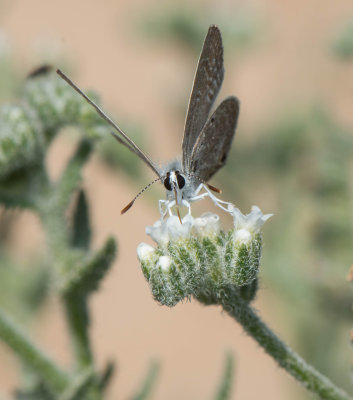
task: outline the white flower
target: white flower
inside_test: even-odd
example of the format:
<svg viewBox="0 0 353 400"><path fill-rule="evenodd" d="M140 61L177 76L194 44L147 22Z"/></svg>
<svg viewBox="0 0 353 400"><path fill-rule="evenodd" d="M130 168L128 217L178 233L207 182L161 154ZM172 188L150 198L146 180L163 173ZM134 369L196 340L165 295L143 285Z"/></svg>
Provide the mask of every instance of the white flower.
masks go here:
<svg viewBox="0 0 353 400"><path fill-rule="evenodd" d="M157 244L162 245L166 245L169 241L169 236L168 234L166 221L159 220L155 222L153 226L150 226L146 227L146 234L150 236Z"/></svg>
<svg viewBox="0 0 353 400"><path fill-rule="evenodd" d="M154 248L148 244L142 242L142 243L139 244L137 248L137 254L140 261L140 262L149 260L151 256L155 251L155 248Z"/></svg>
<svg viewBox="0 0 353 400"><path fill-rule="evenodd" d="M197 233L201 236L211 236L216 235L219 233L220 229L220 219L218 215L213 213L208 212L210 213L205 213L200 216L202 217L196 218L195 218L194 222L194 226Z"/></svg>
<svg viewBox="0 0 353 400"><path fill-rule="evenodd" d="M187 215L182 219L182 223L180 223L180 219L176 216L172 216L167 219L166 223L169 236L169 239L175 241L181 239L186 239L190 234L194 223L194 219L191 215Z"/></svg>
<svg viewBox="0 0 353 400"><path fill-rule="evenodd" d="M189 237L194 223L194 218L190 215L186 215L182 220L182 224L177 216L171 216L164 220L159 220L155 222L153 226L146 227L146 232L157 244L162 246L166 246L170 240L176 241L180 239L185 239Z"/></svg>
<svg viewBox="0 0 353 400"><path fill-rule="evenodd" d="M162 270L167 272L168 271L172 261L171 262L171 258L168 256L160 256L158 261L157 263L157 267L160 267Z"/></svg>
<svg viewBox="0 0 353 400"><path fill-rule="evenodd" d="M229 205L228 210L234 218L234 225L236 230L246 230L250 232L250 233L254 233L258 232L260 228L273 214L263 214L261 210L256 206L252 206L251 212L247 215L243 215L239 209L234 207L233 205Z"/></svg>

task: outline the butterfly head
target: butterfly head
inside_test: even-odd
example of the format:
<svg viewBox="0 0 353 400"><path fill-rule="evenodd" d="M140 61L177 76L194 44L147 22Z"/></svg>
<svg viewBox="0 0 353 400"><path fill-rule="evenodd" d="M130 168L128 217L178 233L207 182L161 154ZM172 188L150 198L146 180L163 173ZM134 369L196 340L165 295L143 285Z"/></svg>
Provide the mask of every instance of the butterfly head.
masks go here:
<svg viewBox="0 0 353 400"><path fill-rule="evenodd" d="M167 172L167 173L164 179L163 183L166 190L171 192L175 189L176 190L180 190L184 188L186 183L186 181L184 175L178 170L174 170Z"/></svg>
<svg viewBox="0 0 353 400"><path fill-rule="evenodd" d="M181 203L184 198L186 200L194 195L196 189L200 182L193 177L186 171L184 171L181 161L177 158L167 163L161 168L160 173L161 177L161 181L163 185L166 190L166 195L167 199L175 199L177 203Z"/></svg>

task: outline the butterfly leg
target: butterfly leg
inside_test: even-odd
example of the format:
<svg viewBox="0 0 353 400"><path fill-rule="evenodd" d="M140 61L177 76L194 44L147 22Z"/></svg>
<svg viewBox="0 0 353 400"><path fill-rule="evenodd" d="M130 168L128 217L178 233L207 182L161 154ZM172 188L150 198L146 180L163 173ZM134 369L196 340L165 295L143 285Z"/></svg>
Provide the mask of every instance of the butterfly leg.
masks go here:
<svg viewBox="0 0 353 400"><path fill-rule="evenodd" d="M159 209L161 217L162 220L169 212L169 214L171 217L173 214L171 210L175 205L176 204L175 200L159 200Z"/></svg>
<svg viewBox="0 0 353 400"><path fill-rule="evenodd" d="M221 200L218 198L204 185L205 186L204 188L208 195L215 205L227 212L229 212L229 208L228 207L233 204L232 203Z"/></svg>
<svg viewBox="0 0 353 400"><path fill-rule="evenodd" d="M191 215L191 202L195 202L204 199L204 198L209 196L210 195L206 192L199 194L202 189L203 189L203 185L201 183L195 192L194 196L189 199L189 201L185 200L182 201L182 204L187 207L188 207L188 214Z"/></svg>
<svg viewBox="0 0 353 400"><path fill-rule="evenodd" d="M181 201L181 205L188 208L188 215L191 215L191 206L190 202L184 199Z"/></svg>
<svg viewBox="0 0 353 400"><path fill-rule="evenodd" d="M167 200L159 200L158 205L159 203L159 209L161 217L162 220L166 215L168 211L168 205L169 201Z"/></svg>
<svg viewBox="0 0 353 400"><path fill-rule="evenodd" d="M195 192L195 195L189 200L193 202L200 200L206 197L210 198L214 204L225 211L229 212L228 206L232 204L232 203L220 200L210 191L206 185L202 184L201 183ZM204 193L200 194L199 194L202 189L206 190L205 191Z"/></svg>

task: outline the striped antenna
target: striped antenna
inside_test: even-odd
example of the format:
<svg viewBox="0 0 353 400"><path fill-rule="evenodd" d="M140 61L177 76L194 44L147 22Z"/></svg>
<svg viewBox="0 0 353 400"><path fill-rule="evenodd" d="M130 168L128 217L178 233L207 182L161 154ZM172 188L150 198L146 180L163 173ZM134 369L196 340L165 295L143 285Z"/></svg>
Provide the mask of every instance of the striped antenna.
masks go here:
<svg viewBox="0 0 353 400"><path fill-rule="evenodd" d="M120 214L125 214L133 205L137 198L141 196L144 191L145 191L151 186L155 183L161 180L161 178L157 178L151 182L145 187L133 198L131 202L126 205L121 211Z"/></svg>

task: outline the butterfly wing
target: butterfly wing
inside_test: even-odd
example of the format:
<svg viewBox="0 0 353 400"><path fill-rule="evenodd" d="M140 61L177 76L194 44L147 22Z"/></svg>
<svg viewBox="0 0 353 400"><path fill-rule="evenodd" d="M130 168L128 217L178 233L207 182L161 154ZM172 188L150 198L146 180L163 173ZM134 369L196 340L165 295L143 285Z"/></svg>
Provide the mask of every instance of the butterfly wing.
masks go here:
<svg viewBox="0 0 353 400"><path fill-rule="evenodd" d="M189 102L188 110L185 124L182 148L183 164L183 168L185 172L190 170L191 155L196 141L201 131L205 124L211 108L222 84L224 74L223 61L223 48L221 34L217 26L211 25L205 39L199 61Z"/></svg>
<svg viewBox="0 0 353 400"><path fill-rule="evenodd" d="M203 181L208 181L225 163L235 133L239 112L239 102L237 98L233 97L228 97L221 103L209 119L195 142L191 156L190 163L190 173L195 175Z"/></svg>

